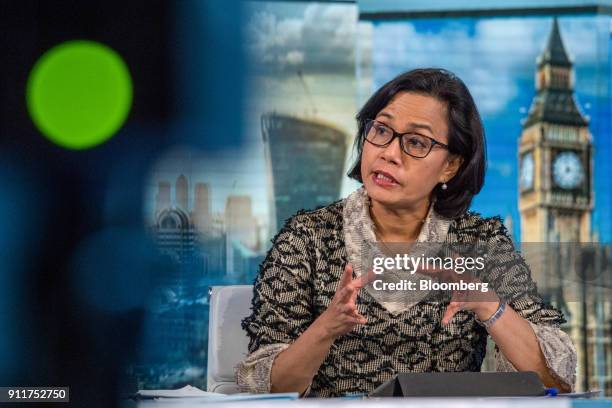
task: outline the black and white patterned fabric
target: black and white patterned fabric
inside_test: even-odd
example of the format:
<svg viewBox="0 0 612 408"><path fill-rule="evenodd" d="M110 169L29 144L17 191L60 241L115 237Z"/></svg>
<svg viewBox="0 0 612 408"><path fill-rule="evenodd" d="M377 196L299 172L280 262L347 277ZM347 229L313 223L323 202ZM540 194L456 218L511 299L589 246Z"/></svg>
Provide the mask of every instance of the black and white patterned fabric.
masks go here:
<svg viewBox="0 0 612 408"><path fill-rule="evenodd" d="M270 375L274 358L294 342L328 306L335 293L347 261L353 262L356 276L363 272L359 264L359 248L376 237L369 214L367 193L362 188L345 199L320 209L300 212L288 220L273 240L273 245L262 264L255 282L251 313L242 324L250 340L247 357L236 367L236 380L242 392L270 392ZM374 297L371 291L361 290L357 299L358 310L368 321L335 341L307 391L308 396L333 397L354 393L369 392L399 372L480 371L486 350L487 331L476 322L473 312L460 310L448 325L441 325L441 319L451 297L435 302L423 301L402 305ZM576 352L570 339L558 326L565 321L560 311L542 301L530 276L530 272L521 255L515 251L511 240L499 217L485 218L469 211L452 220L441 217L431 208L417 240L462 243L484 242L492 253L499 253L491 270L490 282L499 296L505 299L514 310L531 323L552 375L574 388L576 364ZM496 357L498 371L514 371L512 364L498 351Z"/></svg>

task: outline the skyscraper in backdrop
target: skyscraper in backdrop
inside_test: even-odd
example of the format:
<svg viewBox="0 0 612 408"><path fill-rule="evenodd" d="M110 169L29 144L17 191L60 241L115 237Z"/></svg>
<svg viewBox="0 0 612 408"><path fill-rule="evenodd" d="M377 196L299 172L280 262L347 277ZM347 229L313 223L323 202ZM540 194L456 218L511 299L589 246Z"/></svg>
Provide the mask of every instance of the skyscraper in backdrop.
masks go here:
<svg viewBox="0 0 612 408"><path fill-rule="evenodd" d="M318 120L298 118L274 113L262 115L261 121L268 178L270 213L270 235L275 235L287 219L301 209L314 209L331 203L339 198L344 168L345 156L347 152L348 137L345 133L331 125Z"/></svg>

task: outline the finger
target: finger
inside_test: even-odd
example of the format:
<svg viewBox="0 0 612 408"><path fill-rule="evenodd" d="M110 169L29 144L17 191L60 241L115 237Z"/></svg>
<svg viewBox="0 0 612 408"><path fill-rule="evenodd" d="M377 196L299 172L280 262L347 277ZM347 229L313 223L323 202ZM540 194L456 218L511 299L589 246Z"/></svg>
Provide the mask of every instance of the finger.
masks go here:
<svg viewBox="0 0 612 408"><path fill-rule="evenodd" d="M355 306L356 308L357 300L357 296L358 298L360 288L356 288L352 295L351 296L349 300L349 304L351 304Z"/></svg>
<svg viewBox="0 0 612 408"><path fill-rule="evenodd" d="M377 276L371 269L367 274L358 276L357 278L351 280L351 281L344 289L352 288L353 290L349 298L343 291L343 296L339 297L340 301L349 301L355 304L360 289L364 286L375 280Z"/></svg>
<svg viewBox="0 0 612 408"><path fill-rule="evenodd" d="M338 294L338 301L342 303L346 303L349 302L352 296L355 291L355 290L350 284L348 285L341 289L341 290Z"/></svg>
<svg viewBox="0 0 612 408"><path fill-rule="evenodd" d="M363 285L361 279L358 277L350 282L348 285L343 288L342 295L338 298L343 302L350 302L355 303L359 291Z"/></svg>
<svg viewBox="0 0 612 408"><path fill-rule="evenodd" d="M442 318L442 323L445 325L449 324L452 319L456 313L460 310L460 306L455 302L451 302L447 308L446 309L444 314Z"/></svg>
<svg viewBox="0 0 612 408"><path fill-rule="evenodd" d="M351 301L356 304L359 293L360 289L377 279L378 275L372 270L369 270L367 274L363 274L356 278L351 282L351 286L355 287L355 291L351 297Z"/></svg>
<svg viewBox="0 0 612 408"><path fill-rule="evenodd" d="M341 313L343 313L353 315L357 313L358 313L356 306L353 304L347 303L349 304L343 304L339 306L339 309Z"/></svg>
<svg viewBox="0 0 612 408"><path fill-rule="evenodd" d="M365 323L367 320L367 318L359 313L356 314L358 315L354 316L361 322Z"/></svg>
<svg viewBox="0 0 612 408"><path fill-rule="evenodd" d="M367 285L375 280L376 280L377 276L374 272L373 270L369 270L368 273L360 275L360 276L354 279L351 283L354 287L359 289Z"/></svg>
<svg viewBox="0 0 612 408"><path fill-rule="evenodd" d="M343 287L339 287L333 297L332 301L337 303L338 302L342 302L342 298L346 295L347 290L350 290L346 287L342 288Z"/></svg>
<svg viewBox="0 0 612 408"><path fill-rule="evenodd" d="M351 316L358 319L365 320L365 317L362 315L357 311L354 311L356 312L350 315Z"/></svg>
<svg viewBox="0 0 612 408"><path fill-rule="evenodd" d="M356 305L353 303L346 303L348 304L343 304L338 306L338 310L342 313L349 316L359 317L362 316L359 312Z"/></svg>
<svg viewBox="0 0 612 408"><path fill-rule="evenodd" d="M346 316L345 319L346 322L356 324L364 324L368 321L367 320L364 316L360 315L356 316Z"/></svg>
<svg viewBox="0 0 612 408"><path fill-rule="evenodd" d="M467 290L455 290L453 293L451 300L451 302L462 302L466 300L467 296Z"/></svg>
<svg viewBox="0 0 612 408"><path fill-rule="evenodd" d="M342 288L348 285L352 281L353 277L353 268L351 264L347 263L345 267L344 271L339 284L339 288Z"/></svg>
<svg viewBox="0 0 612 408"><path fill-rule="evenodd" d="M354 287L354 290L348 301L349 303L355 305L356 307L357 299L361 287L357 286L359 287Z"/></svg>

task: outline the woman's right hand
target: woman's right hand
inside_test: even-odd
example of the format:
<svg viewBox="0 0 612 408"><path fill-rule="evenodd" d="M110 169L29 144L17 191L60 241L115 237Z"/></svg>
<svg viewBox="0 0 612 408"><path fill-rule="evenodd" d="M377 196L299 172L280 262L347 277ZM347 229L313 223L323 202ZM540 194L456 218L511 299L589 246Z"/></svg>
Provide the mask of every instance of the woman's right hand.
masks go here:
<svg viewBox="0 0 612 408"><path fill-rule="evenodd" d="M357 324L365 324L368 320L357 311L356 300L360 289L366 285L375 275L372 273L352 279L353 269L351 265L347 263L339 285L333 298L327 309L317 318L315 322L323 332L323 336L334 339L350 332Z"/></svg>
<svg viewBox="0 0 612 408"><path fill-rule="evenodd" d="M335 294L326 310L286 349L277 355L272 366L270 377L272 392L296 392L303 393L308 387L328 354L335 339L349 332L357 325L366 323L366 318L357 311L356 300L360 289L377 276L371 271L366 275L353 279L353 269L351 265L347 264Z"/></svg>

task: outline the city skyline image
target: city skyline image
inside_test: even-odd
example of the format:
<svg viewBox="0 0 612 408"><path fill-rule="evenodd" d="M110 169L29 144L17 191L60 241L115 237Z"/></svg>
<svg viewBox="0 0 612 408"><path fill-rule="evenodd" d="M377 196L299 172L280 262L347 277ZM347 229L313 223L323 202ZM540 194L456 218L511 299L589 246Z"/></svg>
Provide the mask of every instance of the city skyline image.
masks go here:
<svg viewBox="0 0 612 408"><path fill-rule="evenodd" d="M568 265L577 264L583 255L563 253L558 245L529 247L529 243L550 244L600 242L611 242L612 189L606 181L611 143L609 113L610 93L608 20L588 16L480 18L397 20L359 20L354 5L265 3L265 7L247 11L246 33L255 40L246 49L250 62L242 144L212 154L182 145L164 152L151 170L145 192L145 224L162 251L180 265L174 277L165 281L169 289L161 292L166 312L170 304L175 312L171 319L158 314L158 322L184 321L183 327L192 327L194 316L205 316L208 305L197 301L211 284L251 284L275 234L292 214L326 205L344 197L360 186L345 175L356 156L353 148L356 126L354 115L373 91L400 73L418 67L441 67L456 73L470 89L482 117L487 139L487 170L484 188L475 198L470 209L486 216L501 216L516 245L533 264L533 275L542 278L554 273L542 260L558 259ZM608 346L596 347L589 345L611 335L606 325L612 315L608 307L594 307L603 301L595 296L587 309L575 308L585 300L557 290L543 294L565 312L569 322L563 327L579 348L579 389L597 385L612 391L612 383L604 378L596 361L612 353ZM157 374L144 380L160 385L169 378L183 377L207 357L183 350L170 366L150 363ZM202 305L188 310L176 300L180 292L190 305ZM317 27L322 33L308 37L319 18L326 21ZM598 321L600 325L587 331L588 321ZM577 274L569 265L563 273ZM351 48L335 41L351 41ZM187 341L200 341L204 338L186 337ZM484 367L492 368L489 354Z"/></svg>

